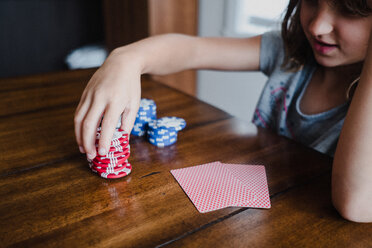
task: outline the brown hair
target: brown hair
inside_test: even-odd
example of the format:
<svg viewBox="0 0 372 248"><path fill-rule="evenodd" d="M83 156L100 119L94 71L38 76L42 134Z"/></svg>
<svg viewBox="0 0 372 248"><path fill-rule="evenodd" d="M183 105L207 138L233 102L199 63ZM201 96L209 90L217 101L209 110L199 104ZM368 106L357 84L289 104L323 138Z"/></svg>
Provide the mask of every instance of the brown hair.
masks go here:
<svg viewBox="0 0 372 248"><path fill-rule="evenodd" d="M300 23L300 14L301 0L290 0L282 24L282 37L284 42L285 52L285 58L283 64L283 68L290 70L298 70L308 61L313 59L313 52L304 33ZM327 0L333 5L342 13L349 15L365 17L369 15L372 11L366 2L369 0Z"/></svg>

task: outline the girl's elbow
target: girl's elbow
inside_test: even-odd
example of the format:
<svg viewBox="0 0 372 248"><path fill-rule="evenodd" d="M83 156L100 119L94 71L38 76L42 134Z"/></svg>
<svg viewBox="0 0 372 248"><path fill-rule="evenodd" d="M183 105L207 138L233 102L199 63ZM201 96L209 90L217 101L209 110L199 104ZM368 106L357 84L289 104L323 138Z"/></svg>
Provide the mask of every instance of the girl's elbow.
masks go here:
<svg viewBox="0 0 372 248"><path fill-rule="evenodd" d="M345 219L349 221L360 223L368 223L372 222L372 218L371 203L352 201L345 201L339 202L334 199L333 200L333 204L336 209L341 216Z"/></svg>

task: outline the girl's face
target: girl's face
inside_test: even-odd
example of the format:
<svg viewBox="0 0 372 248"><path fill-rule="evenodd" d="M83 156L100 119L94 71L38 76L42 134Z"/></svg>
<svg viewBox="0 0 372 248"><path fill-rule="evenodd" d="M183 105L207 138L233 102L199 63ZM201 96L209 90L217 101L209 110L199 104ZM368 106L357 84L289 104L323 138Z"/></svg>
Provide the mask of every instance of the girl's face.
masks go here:
<svg viewBox="0 0 372 248"><path fill-rule="evenodd" d="M365 17L356 16L346 13L334 6L327 0L302 0L300 10L300 21L305 34L312 48L315 58L320 65L327 67L333 67L354 64L362 61L365 59L370 33L372 29L372 15Z"/></svg>

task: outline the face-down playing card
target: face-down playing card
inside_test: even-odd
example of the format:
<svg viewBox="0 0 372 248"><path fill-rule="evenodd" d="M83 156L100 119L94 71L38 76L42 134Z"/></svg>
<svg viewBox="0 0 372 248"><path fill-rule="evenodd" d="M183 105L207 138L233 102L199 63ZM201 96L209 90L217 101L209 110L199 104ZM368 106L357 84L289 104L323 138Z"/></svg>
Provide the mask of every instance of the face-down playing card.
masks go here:
<svg viewBox="0 0 372 248"><path fill-rule="evenodd" d="M220 164L227 169L232 173L234 177L244 184L251 191L253 200L249 202L241 202L233 206L243 207L262 208L271 208L270 197L268 187L266 173L264 165L257 165L235 164Z"/></svg>
<svg viewBox="0 0 372 248"><path fill-rule="evenodd" d="M207 164L174 170L171 171L171 172L200 213L203 213L227 207L239 202L250 202L252 199L251 191L248 189L225 168L221 165L220 161Z"/></svg>
<svg viewBox="0 0 372 248"><path fill-rule="evenodd" d="M250 207L259 207L270 208L270 199L268 193L265 170L263 166L238 165L230 164L223 164L219 162L214 162L206 164L174 170L170 171L198 210L199 212L203 213L231 206Z"/></svg>

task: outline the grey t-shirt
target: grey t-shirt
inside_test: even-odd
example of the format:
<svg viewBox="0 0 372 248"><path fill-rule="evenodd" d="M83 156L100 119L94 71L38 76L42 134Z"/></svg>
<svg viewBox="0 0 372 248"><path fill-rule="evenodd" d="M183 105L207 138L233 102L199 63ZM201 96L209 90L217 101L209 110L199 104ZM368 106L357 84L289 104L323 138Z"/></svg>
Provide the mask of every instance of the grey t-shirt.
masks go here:
<svg viewBox="0 0 372 248"><path fill-rule="evenodd" d="M262 93L257 105L252 121L256 125L274 130L278 134L288 137L316 150L329 155L333 157L344 120L349 104L345 103L330 110L318 114L308 115L301 112L300 107L300 103L303 95L316 67L316 62L310 62L297 71L293 72L286 71L281 67L284 59L284 51L283 42L279 31L264 33L261 40L260 63L260 70L269 77L265 85Z"/></svg>

